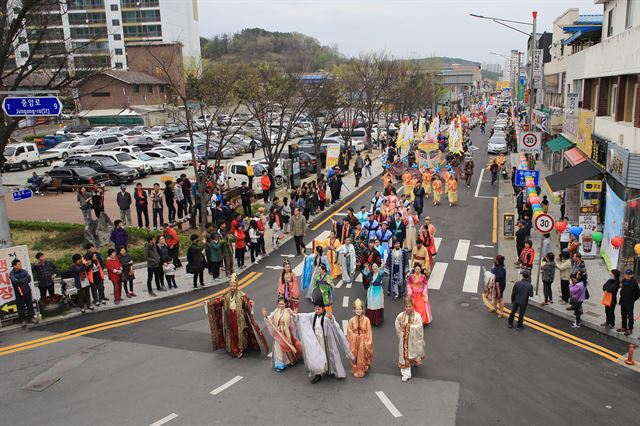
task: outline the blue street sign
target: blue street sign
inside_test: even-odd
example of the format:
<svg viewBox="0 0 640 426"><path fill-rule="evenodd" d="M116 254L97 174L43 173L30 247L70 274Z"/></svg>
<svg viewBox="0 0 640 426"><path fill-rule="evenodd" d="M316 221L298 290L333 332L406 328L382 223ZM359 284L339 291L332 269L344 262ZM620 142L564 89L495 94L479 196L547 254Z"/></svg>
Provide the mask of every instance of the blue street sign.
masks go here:
<svg viewBox="0 0 640 426"><path fill-rule="evenodd" d="M3 99L2 107L6 115L12 117L35 116L57 116L61 114L62 110L62 103L57 97L51 96L46 96L44 97L8 97Z"/></svg>
<svg viewBox="0 0 640 426"><path fill-rule="evenodd" d="M534 179L534 183L537 187L539 185L539 181L540 171L536 170L516 170L515 185L519 187L524 187L526 184L526 177L531 175Z"/></svg>
<svg viewBox="0 0 640 426"><path fill-rule="evenodd" d="M20 190L17 190L12 193L13 197L13 201L20 201L32 198L33 196L33 191L30 189L24 189Z"/></svg>

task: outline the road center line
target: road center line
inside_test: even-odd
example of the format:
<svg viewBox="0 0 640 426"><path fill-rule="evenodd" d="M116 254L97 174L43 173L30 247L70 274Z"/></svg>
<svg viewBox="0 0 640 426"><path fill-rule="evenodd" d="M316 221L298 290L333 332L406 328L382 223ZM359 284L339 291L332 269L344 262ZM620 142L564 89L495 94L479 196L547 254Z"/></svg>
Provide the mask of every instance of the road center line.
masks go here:
<svg viewBox="0 0 640 426"><path fill-rule="evenodd" d="M349 301L349 296L343 296L342 308L343 307L348 307Z"/></svg>
<svg viewBox="0 0 640 426"><path fill-rule="evenodd" d="M243 377L241 376L237 376L210 392L210 394L215 396L219 394L233 385L243 379Z"/></svg>
<svg viewBox="0 0 640 426"><path fill-rule="evenodd" d="M169 415L149 425L152 426L160 426L165 424L174 419L178 417L179 416L175 413L173 413Z"/></svg>
<svg viewBox="0 0 640 426"><path fill-rule="evenodd" d="M380 400L385 406L392 415L393 417L397 418L402 416L402 414L389 399L383 391L376 391L376 394Z"/></svg>

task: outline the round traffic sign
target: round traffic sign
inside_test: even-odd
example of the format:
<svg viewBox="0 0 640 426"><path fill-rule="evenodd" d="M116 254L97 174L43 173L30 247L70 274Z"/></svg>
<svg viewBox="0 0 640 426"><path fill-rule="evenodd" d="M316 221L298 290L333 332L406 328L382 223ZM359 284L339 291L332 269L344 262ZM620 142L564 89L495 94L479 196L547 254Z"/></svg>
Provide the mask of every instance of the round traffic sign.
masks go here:
<svg viewBox="0 0 640 426"><path fill-rule="evenodd" d="M551 232L554 228L555 223L553 218L547 214L539 214L534 220L534 225L537 230L542 233L547 233Z"/></svg>
<svg viewBox="0 0 640 426"><path fill-rule="evenodd" d="M525 147L530 148L536 147L538 143L538 136L534 133L525 133L523 136L522 142Z"/></svg>

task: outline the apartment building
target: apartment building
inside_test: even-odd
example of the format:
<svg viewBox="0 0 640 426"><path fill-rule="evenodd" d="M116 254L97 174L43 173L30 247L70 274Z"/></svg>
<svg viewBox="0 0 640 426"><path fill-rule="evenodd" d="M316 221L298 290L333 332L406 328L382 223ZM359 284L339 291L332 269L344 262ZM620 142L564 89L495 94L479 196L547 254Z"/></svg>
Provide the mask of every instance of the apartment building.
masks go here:
<svg viewBox="0 0 640 426"><path fill-rule="evenodd" d="M150 43L181 43L185 64L200 60L200 46L198 22L198 0L67 0L51 6L48 11L48 22L46 39L51 51L64 50L75 52L68 64L71 69L80 70L92 66L108 67L119 70L128 70L127 46L131 44ZM18 64L29 56L30 31L26 30L20 40L16 60ZM11 12L16 14L21 4L21 0L11 0L12 4Z"/></svg>

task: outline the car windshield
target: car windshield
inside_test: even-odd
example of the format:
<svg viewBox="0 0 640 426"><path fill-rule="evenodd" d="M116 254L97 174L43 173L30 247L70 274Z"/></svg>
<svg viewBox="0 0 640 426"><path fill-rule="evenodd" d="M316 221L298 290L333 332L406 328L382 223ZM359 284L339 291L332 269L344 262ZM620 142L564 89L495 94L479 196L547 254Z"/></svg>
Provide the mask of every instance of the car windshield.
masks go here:
<svg viewBox="0 0 640 426"><path fill-rule="evenodd" d="M82 146L91 146L95 144L96 140L97 139L91 138L89 138L84 140L79 144Z"/></svg>
<svg viewBox="0 0 640 426"><path fill-rule="evenodd" d="M170 158L174 158L177 157L177 154L173 153L174 152L163 150L158 151L165 156Z"/></svg>
<svg viewBox="0 0 640 426"><path fill-rule="evenodd" d="M9 157L14 155L16 150L16 148L14 147L6 147L3 154L4 154L5 157Z"/></svg>
<svg viewBox="0 0 640 426"><path fill-rule="evenodd" d="M128 153L124 153L124 152L115 155L117 160L120 162L133 160L133 159Z"/></svg>
<svg viewBox="0 0 640 426"><path fill-rule="evenodd" d="M506 144L506 140L504 138L500 138L501 137L497 138L491 138L489 142L492 144L500 145L502 144Z"/></svg>
<svg viewBox="0 0 640 426"><path fill-rule="evenodd" d="M140 160L145 161L149 161L154 159L148 155L144 153L139 153L135 156Z"/></svg>

